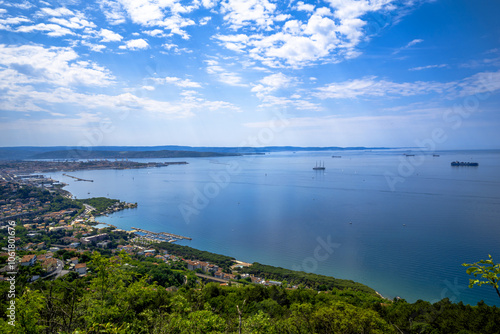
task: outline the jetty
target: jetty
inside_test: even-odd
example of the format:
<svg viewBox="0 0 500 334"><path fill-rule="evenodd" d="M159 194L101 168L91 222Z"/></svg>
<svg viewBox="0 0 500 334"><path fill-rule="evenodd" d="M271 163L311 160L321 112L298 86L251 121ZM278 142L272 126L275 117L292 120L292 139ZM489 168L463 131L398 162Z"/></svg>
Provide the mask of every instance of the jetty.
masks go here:
<svg viewBox="0 0 500 334"><path fill-rule="evenodd" d="M144 233L147 235L153 236L160 239L166 238L175 239L179 239L192 240L192 238L178 235L170 233L164 232L154 232L142 229L141 228L131 227L134 231L135 232L139 232Z"/></svg>
<svg viewBox="0 0 500 334"><path fill-rule="evenodd" d="M93 180L89 180L80 178L64 173L62 175L75 179L77 181L83 181L90 182L94 182Z"/></svg>

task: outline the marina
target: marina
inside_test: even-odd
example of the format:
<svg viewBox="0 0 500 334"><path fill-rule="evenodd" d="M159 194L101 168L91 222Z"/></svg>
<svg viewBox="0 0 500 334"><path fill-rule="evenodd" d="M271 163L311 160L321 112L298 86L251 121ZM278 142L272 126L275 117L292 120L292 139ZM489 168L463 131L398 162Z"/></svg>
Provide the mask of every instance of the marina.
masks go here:
<svg viewBox="0 0 500 334"><path fill-rule="evenodd" d="M138 232L146 234L145 235L145 237L162 242L174 242L178 240L184 239L185 240L192 240L192 238L165 232L154 232L142 229L141 228L131 227L134 233Z"/></svg>

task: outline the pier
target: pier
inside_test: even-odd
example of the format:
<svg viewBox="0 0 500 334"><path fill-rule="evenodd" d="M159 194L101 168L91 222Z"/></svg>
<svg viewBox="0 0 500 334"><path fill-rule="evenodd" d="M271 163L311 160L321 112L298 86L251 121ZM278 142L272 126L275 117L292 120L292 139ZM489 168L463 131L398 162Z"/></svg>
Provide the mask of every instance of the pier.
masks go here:
<svg viewBox="0 0 500 334"><path fill-rule="evenodd" d="M130 227L137 232L141 232L146 234L147 235L151 235L161 239L164 237L176 239L179 239L192 240L192 238L178 235L170 233L164 232L153 232L139 228L134 227Z"/></svg>
<svg viewBox="0 0 500 334"><path fill-rule="evenodd" d="M83 181L90 182L94 182L93 180L89 180L80 178L66 174L67 173L63 173L62 175L75 179L77 181Z"/></svg>

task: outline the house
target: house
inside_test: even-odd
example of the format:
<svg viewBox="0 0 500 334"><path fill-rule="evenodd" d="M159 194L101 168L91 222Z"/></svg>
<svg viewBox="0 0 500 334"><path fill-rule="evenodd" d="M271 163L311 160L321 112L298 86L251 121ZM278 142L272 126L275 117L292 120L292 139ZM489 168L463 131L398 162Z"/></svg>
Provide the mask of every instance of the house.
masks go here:
<svg viewBox="0 0 500 334"><path fill-rule="evenodd" d="M33 254L31 255L24 255L22 259L21 260L21 265L24 266L31 266L35 264L36 258L37 256Z"/></svg>
<svg viewBox="0 0 500 334"><path fill-rule="evenodd" d="M105 249L103 248L107 248L107 247L110 242L108 241L100 241L102 242L98 242L96 245L97 247L101 248Z"/></svg>
<svg viewBox="0 0 500 334"><path fill-rule="evenodd" d="M75 264L75 265L79 263L78 262L79 258L78 257L74 257L69 259L70 261L70 263Z"/></svg>
<svg viewBox="0 0 500 334"><path fill-rule="evenodd" d="M53 258L48 258L50 259L46 259L42 264L42 268L48 273L50 273L56 270L57 268L57 259Z"/></svg>
<svg viewBox="0 0 500 334"><path fill-rule="evenodd" d="M200 268L201 268L200 263L197 261L185 260L186 264L187 262L188 270L194 270Z"/></svg>
<svg viewBox="0 0 500 334"><path fill-rule="evenodd" d="M83 275L84 275L88 272L87 271L86 263L80 263L75 265L75 270L78 274Z"/></svg>
<svg viewBox="0 0 500 334"><path fill-rule="evenodd" d="M84 244L89 244L94 242L101 241L108 238L108 235L105 233L101 233L103 234L99 234L91 236L81 238L81 242Z"/></svg>

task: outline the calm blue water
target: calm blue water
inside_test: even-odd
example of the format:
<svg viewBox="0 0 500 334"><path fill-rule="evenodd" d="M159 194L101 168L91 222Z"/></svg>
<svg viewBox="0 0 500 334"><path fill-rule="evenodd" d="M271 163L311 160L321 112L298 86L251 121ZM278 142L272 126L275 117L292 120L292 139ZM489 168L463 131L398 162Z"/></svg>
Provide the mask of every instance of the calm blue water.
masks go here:
<svg viewBox="0 0 500 334"><path fill-rule="evenodd" d="M139 204L138 208L117 213L98 220L127 229L133 226L155 231L164 231L192 237L192 241L180 242L192 247L233 256L240 260L308 271L361 282L391 298L399 296L411 302L422 299L434 302L443 298L475 304L482 299L491 305L500 304L493 288L489 286L467 288L469 278L461 264L486 258L489 253L500 262L500 151L437 152L441 157L426 156L404 157L401 151L352 152L337 152L275 153L263 156L198 159L185 159L189 165L133 170L78 171L69 174L95 182L77 182L58 173L49 176L70 184L66 189L79 198L105 196ZM450 167L450 161L479 161L480 167ZM325 161L325 172L312 171L316 161ZM392 190L387 175L398 178ZM326 241L332 245L327 249L321 247ZM343 158L331 158L339 154Z"/></svg>

